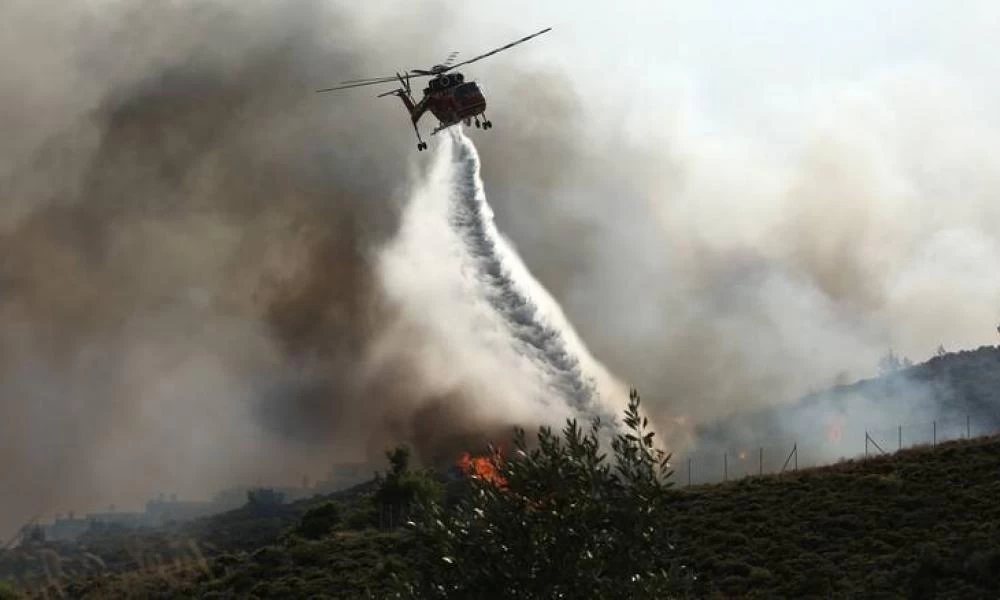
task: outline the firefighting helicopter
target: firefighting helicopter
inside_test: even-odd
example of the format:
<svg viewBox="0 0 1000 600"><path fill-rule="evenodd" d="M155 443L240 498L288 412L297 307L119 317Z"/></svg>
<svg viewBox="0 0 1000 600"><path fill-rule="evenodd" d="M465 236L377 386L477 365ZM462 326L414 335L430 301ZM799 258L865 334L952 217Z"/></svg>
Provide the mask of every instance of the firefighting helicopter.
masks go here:
<svg viewBox="0 0 1000 600"><path fill-rule="evenodd" d="M455 68L478 61L536 37L551 30L550 27L465 61L452 64L459 53L452 52L445 62L428 69L412 69L405 73L397 72L395 76L348 80L335 87L315 90L320 93L399 81L403 87L377 95L381 97L393 95L400 97L409 113L418 140L417 151L425 150L428 146L421 137L418 122L428 109L440 122L431 135L463 122L467 127L474 121L476 128L491 129L493 124L485 117L486 99L475 81L466 81L462 73L452 72ZM431 77L420 101L416 103L411 93L410 78Z"/></svg>

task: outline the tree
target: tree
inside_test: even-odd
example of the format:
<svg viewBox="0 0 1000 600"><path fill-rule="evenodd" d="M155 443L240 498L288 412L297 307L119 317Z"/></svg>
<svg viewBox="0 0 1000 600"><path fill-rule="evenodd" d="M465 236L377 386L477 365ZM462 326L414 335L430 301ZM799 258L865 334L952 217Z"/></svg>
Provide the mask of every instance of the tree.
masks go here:
<svg viewBox="0 0 1000 600"><path fill-rule="evenodd" d="M886 354L879 361L879 374L883 376L892 374L897 372L902 368L903 364L899 357L890 348Z"/></svg>
<svg viewBox="0 0 1000 600"><path fill-rule="evenodd" d="M449 509L437 504L425 505L411 525L420 553L414 579L399 582L403 596L425 598L663 598L665 593L679 589L682 578L666 534L664 514L669 501L670 456L655 448L647 420L639 415L639 394L632 390L622 430L611 437L612 462L607 460L600 421L595 419L586 433L574 420L569 420L559 436L546 427L539 428L536 448L529 449L523 429L515 429L514 451L508 458L493 454L495 477L470 476L468 493Z"/></svg>
<svg viewBox="0 0 1000 600"><path fill-rule="evenodd" d="M391 468L385 475L376 474L376 490L373 496L380 528L392 529L404 523L408 517L411 509L416 504L439 503L443 495L443 485L436 481L432 470L427 469L416 471L410 470L410 449L404 446L400 446L385 453Z"/></svg>

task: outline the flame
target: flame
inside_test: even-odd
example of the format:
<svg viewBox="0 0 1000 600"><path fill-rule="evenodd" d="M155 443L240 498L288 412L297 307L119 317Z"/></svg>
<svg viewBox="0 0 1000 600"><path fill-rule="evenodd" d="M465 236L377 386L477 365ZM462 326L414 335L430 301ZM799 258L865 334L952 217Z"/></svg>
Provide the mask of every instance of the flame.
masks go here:
<svg viewBox="0 0 1000 600"><path fill-rule="evenodd" d="M834 442L836 443L841 441L843 436L843 419L837 418L828 424L826 430L827 438L830 442Z"/></svg>
<svg viewBox="0 0 1000 600"><path fill-rule="evenodd" d="M741 451L738 456L739 458L739 460L746 460L747 456L747 452L745 451Z"/></svg>
<svg viewBox="0 0 1000 600"><path fill-rule="evenodd" d="M484 480L501 489L506 489L508 481L499 473L498 465L502 462L502 455L497 451L493 456L479 456L473 457L469 452L464 452L458 460L457 465L462 471L474 477Z"/></svg>

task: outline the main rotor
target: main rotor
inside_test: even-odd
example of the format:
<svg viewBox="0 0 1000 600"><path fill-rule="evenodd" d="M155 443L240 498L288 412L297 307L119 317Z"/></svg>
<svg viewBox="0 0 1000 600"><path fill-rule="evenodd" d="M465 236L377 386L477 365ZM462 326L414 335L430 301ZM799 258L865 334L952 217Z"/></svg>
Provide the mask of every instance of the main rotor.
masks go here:
<svg viewBox="0 0 1000 600"><path fill-rule="evenodd" d="M550 27L464 61L453 63L458 56L458 52L452 52L444 63L435 65L429 69L412 69L405 73L399 73L389 76L341 81L339 86L316 90L317 93L333 91L365 86L383 84L405 79L408 83L409 78L428 77L435 77L461 66L473 63L508 49L550 31Z"/></svg>

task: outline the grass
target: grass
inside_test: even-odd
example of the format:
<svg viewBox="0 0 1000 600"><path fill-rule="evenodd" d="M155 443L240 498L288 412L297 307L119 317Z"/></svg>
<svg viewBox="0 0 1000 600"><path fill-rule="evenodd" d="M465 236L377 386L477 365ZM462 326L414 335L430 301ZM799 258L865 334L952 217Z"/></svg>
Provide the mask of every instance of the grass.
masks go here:
<svg viewBox="0 0 1000 600"><path fill-rule="evenodd" d="M958 598L980 597L1000 591L1000 505L995 501L1000 490L1000 439L993 437L901 451L897 454L782 475L747 478L736 482L677 491L667 525L673 531L677 552L699 576L701 595L724 597L855 597L862 596Z"/></svg>

